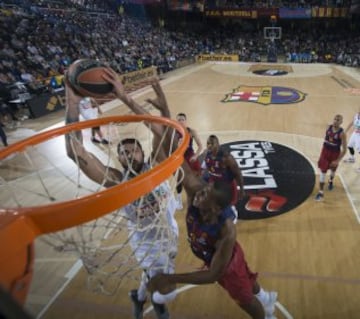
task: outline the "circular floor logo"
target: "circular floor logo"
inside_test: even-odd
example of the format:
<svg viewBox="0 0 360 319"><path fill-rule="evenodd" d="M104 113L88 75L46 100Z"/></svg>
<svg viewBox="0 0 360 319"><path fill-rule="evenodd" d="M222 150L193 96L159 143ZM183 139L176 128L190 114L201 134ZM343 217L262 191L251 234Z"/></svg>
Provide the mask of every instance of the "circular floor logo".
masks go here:
<svg viewBox="0 0 360 319"><path fill-rule="evenodd" d="M288 72L284 70L274 69L262 69L258 70L254 70L253 73L258 75L271 76L279 76L288 74Z"/></svg>
<svg viewBox="0 0 360 319"><path fill-rule="evenodd" d="M267 141L239 141L223 144L222 147L232 155L241 169L244 179L246 197L237 204L240 219L258 219L271 217L285 213L293 209L298 206L309 197L313 190L315 183L315 173L311 164L304 156L292 149L285 146Z"/></svg>

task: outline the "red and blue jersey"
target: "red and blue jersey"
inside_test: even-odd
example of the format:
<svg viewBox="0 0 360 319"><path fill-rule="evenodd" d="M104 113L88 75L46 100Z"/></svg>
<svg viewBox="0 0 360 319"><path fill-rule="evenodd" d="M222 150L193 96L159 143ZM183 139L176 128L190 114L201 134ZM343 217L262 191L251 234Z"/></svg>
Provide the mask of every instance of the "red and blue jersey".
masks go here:
<svg viewBox="0 0 360 319"><path fill-rule="evenodd" d="M235 178L234 174L233 173L228 167L224 167L222 163L223 158L224 156L224 152L220 149L214 157L212 153L213 152L209 151L208 151L204 159L207 171L207 174L205 175L205 179L207 179L207 182L213 182L216 180L220 180L226 182L232 182Z"/></svg>
<svg viewBox="0 0 360 319"><path fill-rule="evenodd" d="M343 131L343 128L340 127L337 131L333 131L333 125L330 125L326 132L325 137L324 144L323 144L326 149L336 151L340 151L342 143L342 140L341 135Z"/></svg>
<svg viewBox="0 0 360 319"><path fill-rule="evenodd" d="M200 213L198 208L192 205L190 205L187 213L186 220L188 239L191 248L194 254L200 259L204 261L206 265L210 265L212 259L216 249L216 242L218 241L221 229L227 219L233 220L235 216L233 211L230 206L222 210L221 214L218 217L217 223L213 224L204 224L200 222Z"/></svg>

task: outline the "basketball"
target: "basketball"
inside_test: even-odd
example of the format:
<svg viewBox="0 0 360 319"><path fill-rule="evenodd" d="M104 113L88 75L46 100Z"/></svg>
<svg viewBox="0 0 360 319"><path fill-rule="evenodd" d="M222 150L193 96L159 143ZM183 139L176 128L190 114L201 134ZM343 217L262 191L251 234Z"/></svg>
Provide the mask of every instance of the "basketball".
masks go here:
<svg viewBox="0 0 360 319"><path fill-rule="evenodd" d="M71 64L68 70L67 77L68 81L72 87L79 95L83 96L100 97L108 94L113 91L113 85L109 83L103 78L104 70L107 68L106 65L96 60L84 59L75 61L73 64Z"/></svg>

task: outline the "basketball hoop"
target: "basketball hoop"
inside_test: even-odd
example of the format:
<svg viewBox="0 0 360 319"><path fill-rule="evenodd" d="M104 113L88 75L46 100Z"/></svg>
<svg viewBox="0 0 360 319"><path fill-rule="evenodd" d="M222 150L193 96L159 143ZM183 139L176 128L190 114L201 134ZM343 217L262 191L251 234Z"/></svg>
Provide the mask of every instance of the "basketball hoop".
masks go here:
<svg viewBox="0 0 360 319"><path fill-rule="evenodd" d="M93 256L98 256L102 242L107 242L106 247L100 253L107 252L112 256L116 253L124 257L129 237L122 234L116 243L115 233L119 233L123 229L126 222L120 208L141 198L144 194L151 193L153 189L165 181L177 180L173 175L177 174L183 161L183 155L189 144L189 134L180 124L167 118L149 115L127 115L107 117L75 123L47 131L16 143L0 151L1 190L0 225L0 241L5 244L0 247L0 284L14 296L20 303L24 303L31 281L34 255L33 250L34 238L74 227L82 227L81 231L73 232L68 235L61 233L52 234L45 240L55 247L72 248L79 254L86 269L94 272L99 269L100 260L95 260ZM75 164L67 156L65 149L64 134L76 136L75 132L98 126L103 126L110 142L108 146L97 147L90 144L91 150L108 164L117 165L117 154L114 149L122 138L132 136L148 146L148 150L144 149L144 153L150 153L152 135L144 123L149 126L153 123L160 124L184 136L179 145L173 146L174 151L162 163L152 163L149 170L117 185L106 189L89 181ZM130 262L133 258L129 252L122 262L128 265L126 270L115 270L109 260L103 263L101 271L107 277L113 273L118 276L125 276L134 265ZM93 232L86 227L89 222L93 223L91 227L98 226L104 230L97 240ZM85 238L77 238L91 232L91 237L83 248L80 244ZM162 214L161 207L156 221L158 229L165 227L161 222ZM60 190L65 193L60 195Z"/></svg>

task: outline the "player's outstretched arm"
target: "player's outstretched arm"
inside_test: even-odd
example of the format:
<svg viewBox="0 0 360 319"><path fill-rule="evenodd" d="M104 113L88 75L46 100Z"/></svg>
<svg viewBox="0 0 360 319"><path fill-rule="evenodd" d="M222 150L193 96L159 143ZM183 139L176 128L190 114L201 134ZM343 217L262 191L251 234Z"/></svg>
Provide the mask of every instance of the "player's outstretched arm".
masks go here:
<svg viewBox="0 0 360 319"><path fill-rule="evenodd" d="M122 178L121 172L115 169L107 167L94 155L86 150L83 144L82 131L77 131L65 135L65 140L67 155L76 163L86 176L87 176L92 180L106 187L115 186ZM66 104L65 123L68 124L79 122L79 102L83 97L77 95L65 79Z"/></svg>
<svg viewBox="0 0 360 319"><path fill-rule="evenodd" d="M197 148L194 157L196 158L191 159L191 161L195 160L199 157L203 150L203 146L200 138L196 130L192 129L191 128L191 132L195 142L197 146Z"/></svg>
<svg viewBox="0 0 360 319"><path fill-rule="evenodd" d="M113 85L116 96L125 104L136 114L151 114L142 106L130 97L125 91L125 89L118 76L116 72L110 68L105 70L104 79ZM160 124L156 124L152 123L149 127L154 134L161 136L162 134L162 127Z"/></svg>
<svg viewBox="0 0 360 319"><path fill-rule="evenodd" d="M171 116L169 108L165 94L163 91L159 81L159 79L154 77L150 81L150 83L156 95L156 99L147 99L146 101L150 103L160 111L161 115L161 116L169 118L171 118Z"/></svg>
<svg viewBox="0 0 360 319"><path fill-rule="evenodd" d="M236 239L236 227L230 219L225 222L222 228L219 238L216 244L216 250L211 263L208 269L198 271L179 274L160 274L152 278L151 279L148 284L148 289L151 291L158 291L161 293L168 293L170 288L177 284L206 284L213 283L221 278L231 258Z"/></svg>
<svg viewBox="0 0 360 319"><path fill-rule="evenodd" d="M175 149L175 147L170 147L177 144L171 142L171 130L167 131L165 129L161 124L152 123L147 125L154 134L153 143L153 158L157 161L161 161L167 158ZM132 99L125 91L124 87L115 71L109 68L104 76L104 79L113 85L115 93L120 100L125 104L136 114L150 114L144 107ZM170 118L170 113L165 95L157 78L153 78L150 82L156 95L156 99L147 99L147 102L150 103L160 111L161 116Z"/></svg>
<svg viewBox="0 0 360 319"><path fill-rule="evenodd" d="M232 172L235 178L236 182L238 186L239 199L243 199L245 195L244 183L243 176L241 170L236 162L234 158L231 154L227 153L226 154L224 158L225 163L229 168Z"/></svg>

